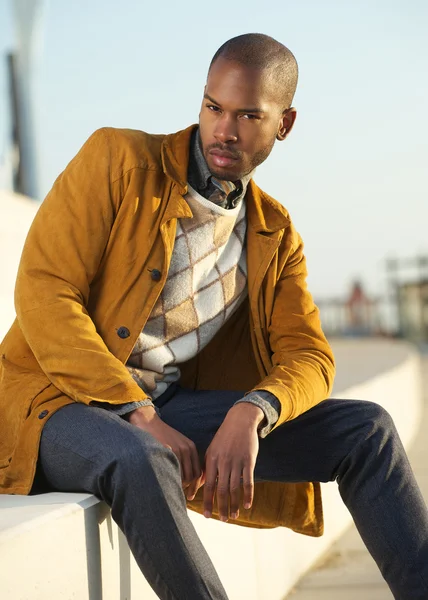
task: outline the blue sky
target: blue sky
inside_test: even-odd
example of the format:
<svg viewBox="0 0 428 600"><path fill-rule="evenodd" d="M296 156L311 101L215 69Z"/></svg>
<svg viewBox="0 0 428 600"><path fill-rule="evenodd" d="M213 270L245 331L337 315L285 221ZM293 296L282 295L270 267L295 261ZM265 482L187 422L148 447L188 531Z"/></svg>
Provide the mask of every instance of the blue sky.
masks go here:
<svg viewBox="0 0 428 600"><path fill-rule="evenodd" d="M345 293L353 277L362 277L373 294L385 291L384 259L389 256L407 256L428 251L428 6L427 0L312 0L218 1L212 4L192 1L147 3L125 0L119 3L108 0L47 1L43 26L43 44L37 64L36 107L41 192L44 196L55 179L92 131L101 126L131 127L157 133L178 130L197 120L207 67L214 52L226 39L244 32L264 32L287 44L297 57L300 69L300 82L294 104L299 112L295 129L285 143L277 144L269 160L257 170L256 182L286 206L305 241L310 273L309 285L317 297L328 297ZM0 0L0 54L13 46L11 0ZM0 65L0 159L7 134L5 68Z"/></svg>

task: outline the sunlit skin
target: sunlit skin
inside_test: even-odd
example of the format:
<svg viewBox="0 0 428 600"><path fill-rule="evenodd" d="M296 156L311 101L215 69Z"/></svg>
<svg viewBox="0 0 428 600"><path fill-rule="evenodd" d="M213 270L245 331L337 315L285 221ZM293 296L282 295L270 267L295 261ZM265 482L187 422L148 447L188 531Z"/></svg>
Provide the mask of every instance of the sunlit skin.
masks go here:
<svg viewBox="0 0 428 600"><path fill-rule="evenodd" d="M296 109L282 106L278 90L267 71L247 67L239 63L220 57L214 63L209 72L200 113L200 132L204 155L211 173L219 179L234 181L241 178L263 162L269 155L276 140L281 141L287 137L293 126L296 116Z"/></svg>

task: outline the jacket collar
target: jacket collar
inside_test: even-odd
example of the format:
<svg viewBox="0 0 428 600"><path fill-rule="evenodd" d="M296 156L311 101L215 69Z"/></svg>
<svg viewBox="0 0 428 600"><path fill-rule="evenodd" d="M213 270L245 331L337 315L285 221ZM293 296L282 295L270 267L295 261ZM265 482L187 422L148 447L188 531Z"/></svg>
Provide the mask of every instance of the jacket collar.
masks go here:
<svg viewBox="0 0 428 600"><path fill-rule="evenodd" d="M188 186L187 183L187 173L189 161L190 147L190 142L192 133L197 127L197 125L193 125L176 133L167 135L163 140L161 150L162 164L164 172L179 188L179 193L183 195L187 193Z"/></svg>
<svg viewBox="0 0 428 600"><path fill-rule="evenodd" d="M290 222L288 214L283 206L263 191L251 180L248 185L246 198L248 227L259 233L273 233L288 226ZM163 169L166 175L178 186L180 195L186 194L188 189L187 180L187 174L190 150L191 133L199 126L195 124L181 131L165 136L162 145L161 152Z"/></svg>

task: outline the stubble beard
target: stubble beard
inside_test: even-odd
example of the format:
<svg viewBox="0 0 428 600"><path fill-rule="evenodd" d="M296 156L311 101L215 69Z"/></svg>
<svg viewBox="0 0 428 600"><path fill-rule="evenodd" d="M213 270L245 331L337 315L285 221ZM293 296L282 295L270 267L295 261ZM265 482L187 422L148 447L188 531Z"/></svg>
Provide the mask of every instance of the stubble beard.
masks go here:
<svg viewBox="0 0 428 600"><path fill-rule="evenodd" d="M212 145L208 147L207 152L204 151L205 159L212 176L218 179L226 181L238 181L250 173L267 159L273 148L275 142L275 138L270 145L266 146L255 153L251 158L248 165L245 165L240 172L233 172L226 169L218 170L211 168L207 159L207 154L209 150L216 147L221 148L217 145ZM242 153L237 153L238 156L242 157Z"/></svg>

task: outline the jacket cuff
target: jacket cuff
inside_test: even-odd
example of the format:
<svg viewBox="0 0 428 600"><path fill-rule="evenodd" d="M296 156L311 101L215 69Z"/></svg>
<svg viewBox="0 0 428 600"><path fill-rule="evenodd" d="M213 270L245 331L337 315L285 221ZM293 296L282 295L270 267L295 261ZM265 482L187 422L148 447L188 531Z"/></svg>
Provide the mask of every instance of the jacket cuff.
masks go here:
<svg viewBox="0 0 428 600"><path fill-rule="evenodd" d="M241 399L234 403L236 404L244 402L248 402L256 405L264 412L265 417L259 426L258 431L259 437L262 438L266 437L270 432L276 423L278 421L281 409L281 405L278 399L270 392L263 390L260 390L251 392Z"/></svg>
<svg viewBox="0 0 428 600"><path fill-rule="evenodd" d="M153 402L149 399L145 400L139 401L125 403L125 404L116 405L105 403L101 403L102 405L101 407L114 413L119 416L124 416L140 407L147 406L154 406ZM96 403L92 403L93 406Z"/></svg>

